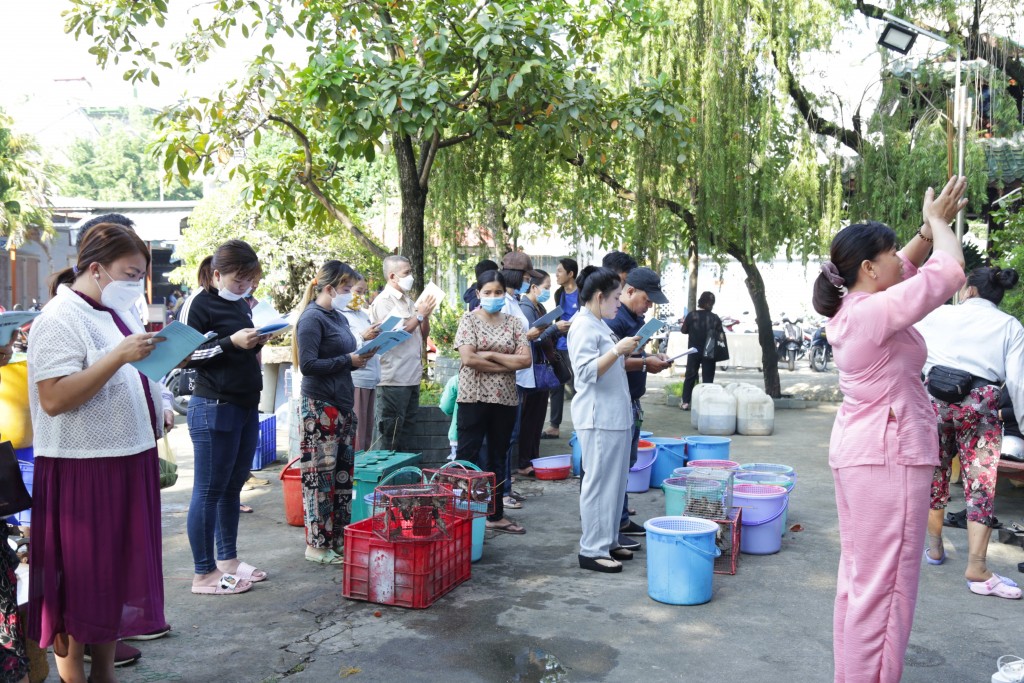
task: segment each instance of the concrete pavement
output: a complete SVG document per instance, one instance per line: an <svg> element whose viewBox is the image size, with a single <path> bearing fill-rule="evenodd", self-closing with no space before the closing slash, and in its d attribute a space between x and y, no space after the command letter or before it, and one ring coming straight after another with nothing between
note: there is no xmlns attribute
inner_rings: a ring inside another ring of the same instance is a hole
<svg viewBox="0 0 1024 683"><path fill-rule="evenodd" d="M257 511L241 517L239 557L270 572L270 579L243 596L197 597L188 592L193 568L184 525L191 484L191 454L185 425L172 432L183 475L175 487L164 492L164 562L167 616L174 629L165 639L139 644L143 660L119 672L123 683L156 681L223 682L429 681L476 682L544 681L831 681L831 617L839 548L832 480L827 464L827 444L837 404L824 404L804 410L779 410L773 437L733 437L732 460L786 463L799 472L788 521L803 531L786 533L779 555L741 557L736 576L714 576L714 597L707 605L683 607L660 604L647 597L644 551L613 576L578 569L578 481L545 482L522 480L515 487L528 496L523 510L510 513L529 530L525 536L488 534L483 559L472 566L472 579L424 611L353 602L341 597L343 569L303 561L303 529L285 525L279 473L283 463L263 472L274 484L242 495ZM1000 654L1024 655L1023 602L970 595L961 577L966 563L966 531L946 532L947 564L923 567L920 596L904 679L909 683L988 681ZM646 428L661 436L692 435L688 414L666 405L660 390L645 398ZM1024 492L1001 482L996 514L1006 523L1024 516ZM1015 578L1024 550L993 542L989 560L996 571ZM661 490L630 495L640 521L665 513ZM563 440L542 442L544 455L568 452L569 425L563 425ZM715 378L760 383L759 372L734 371ZM783 373L784 388L817 373ZM962 489L956 488L951 509L962 509Z"/></svg>

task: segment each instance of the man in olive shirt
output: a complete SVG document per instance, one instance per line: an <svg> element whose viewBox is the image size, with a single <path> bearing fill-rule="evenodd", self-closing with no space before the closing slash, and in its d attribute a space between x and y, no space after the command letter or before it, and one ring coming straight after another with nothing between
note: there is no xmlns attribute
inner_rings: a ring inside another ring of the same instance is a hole
<svg viewBox="0 0 1024 683"><path fill-rule="evenodd" d="M416 447L412 442L419 405L420 382L423 374L421 355L424 340L429 334L429 318L437 303L433 297L427 297L417 305L408 294L414 283L411 262L404 256L391 255L384 259L383 269L387 284L384 289L375 299L369 309L372 323L380 323L393 315L403 319L394 329L403 329L411 334L410 338L381 356L381 376L376 393L376 409L373 448L381 450L403 450L414 452Z"/></svg>

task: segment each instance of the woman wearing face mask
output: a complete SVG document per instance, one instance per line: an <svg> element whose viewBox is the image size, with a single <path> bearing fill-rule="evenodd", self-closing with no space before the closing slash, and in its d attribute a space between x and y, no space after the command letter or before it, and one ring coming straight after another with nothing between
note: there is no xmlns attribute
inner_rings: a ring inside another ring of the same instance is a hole
<svg viewBox="0 0 1024 683"><path fill-rule="evenodd" d="M187 529L195 566L191 592L204 595L224 595L246 592L256 583L266 579L268 573L238 559L236 545L239 517L240 492L249 474L249 468L258 443L258 404L263 381L257 356L267 338L254 328L246 298L261 275L259 259L252 247L240 240L229 240L216 249L211 259L209 281L182 307L180 321L205 334L213 332L212 340L197 348L188 365L197 369L195 390L189 405L187 420L194 451L195 477L187 521Z"/></svg>
<svg viewBox="0 0 1024 683"><path fill-rule="evenodd" d="M465 314L460 321L455 341L462 363L458 379L457 450L458 457L478 464L483 470L493 472L499 485L507 478L506 457L515 421L519 399L516 386L516 371L531 366L530 349L523 326L518 318L502 312L505 302L505 280L499 271L486 271L478 278L477 289L481 303L480 308ZM487 529L512 534L524 534L525 528L505 516L502 496L496 496L495 513L487 518ZM481 447L486 436L486 453L481 455Z"/></svg>
<svg viewBox="0 0 1024 683"><path fill-rule="evenodd" d="M524 476L533 476L532 460L540 456L540 443L547 407L549 391L531 390L524 394L521 410L517 473ZM531 281L518 303L530 326L546 312L544 305L550 298L551 279L548 273L542 270L532 270L527 273ZM545 328L535 341L531 342L534 363L546 363L554 354L554 340L559 329L553 325Z"/></svg>
<svg viewBox="0 0 1024 683"><path fill-rule="evenodd" d="M77 264L56 274L51 281L51 301L32 325L28 364L30 405L34 430L35 467L30 576L28 636L45 648L52 643L60 677L70 683L85 682L84 647L91 646L90 680L99 683L113 682L115 642L120 638L146 634L165 628L157 439L162 427L161 388L128 364L148 357L159 340L146 333L132 307L141 295L151 256L146 246L129 227L101 223L87 231L79 244Z"/></svg>
<svg viewBox="0 0 1024 683"><path fill-rule="evenodd" d="M632 551L617 546L623 497L625 493L633 425L631 403L624 361L636 348L639 337L616 338L604 320L613 320L620 305L621 279L612 269L589 266L582 270L577 278L580 308L568 335L568 348L575 379L576 394L571 407L573 424L582 449L582 468L585 472L581 486L580 511L583 530L578 557L580 568L607 573L622 571L621 560L632 560Z"/></svg>
<svg viewBox="0 0 1024 683"><path fill-rule="evenodd" d="M364 367L352 371L352 378L354 389L354 411L356 419L356 430L353 447L356 452L367 450L371 447L375 409L375 389L380 380L381 374L380 357L372 356ZM369 304L367 297L367 282L361 274L357 273L351 289L352 299L342 312L360 344L373 340L380 334L380 324L371 324L368 312Z"/></svg>
<svg viewBox="0 0 1024 683"><path fill-rule="evenodd" d="M359 276L349 265L336 260L325 262L308 286L299 308L301 312L293 339L294 364L302 371L300 416L302 426L300 467L302 474L306 535L305 559L320 564L343 564L343 529L350 522L354 454L352 442L355 431L353 371L364 368L372 355L361 356L354 353L361 345L342 312L352 303L352 288Z"/></svg>

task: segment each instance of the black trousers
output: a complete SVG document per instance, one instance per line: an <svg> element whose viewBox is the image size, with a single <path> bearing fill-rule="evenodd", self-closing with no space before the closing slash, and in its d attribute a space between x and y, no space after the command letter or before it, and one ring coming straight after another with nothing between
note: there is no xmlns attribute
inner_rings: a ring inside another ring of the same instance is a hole
<svg viewBox="0 0 1024 683"><path fill-rule="evenodd" d="M697 381L698 371L700 371L702 376L701 379L702 383L712 383L714 380L716 365L715 361L711 359L705 359L697 354L693 354L688 357L682 397L682 402L689 404L691 401L692 393Z"/></svg>
<svg viewBox="0 0 1024 683"><path fill-rule="evenodd" d="M494 473L496 485L495 498L495 514L488 517L489 521L498 521L504 517L502 489L509 474L506 467L506 458L516 418L517 406L510 406L488 403L458 403L457 424L458 445L457 450L458 458L472 462L485 471ZM486 436L487 446L481 453L481 447Z"/></svg>
<svg viewBox="0 0 1024 683"><path fill-rule="evenodd" d="M520 421L518 467L524 469L531 466L531 460L539 457L541 435L547 410L549 391L528 391L524 396Z"/></svg>

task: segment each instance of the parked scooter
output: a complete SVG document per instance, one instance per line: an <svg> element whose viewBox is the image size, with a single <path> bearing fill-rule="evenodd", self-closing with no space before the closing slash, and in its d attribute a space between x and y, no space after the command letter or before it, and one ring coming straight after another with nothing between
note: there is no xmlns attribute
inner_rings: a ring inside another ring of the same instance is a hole
<svg viewBox="0 0 1024 683"><path fill-rule="evenodd" d="M831 362L833 353L831 345L827 339L825 326L821 324L813 334L811 345L809 361L811 369L815 371L822 372L827 371L829 362Z"/></svg>
<svg viewBox="0 0 1024 683"><path fill-rule="evenodd" d="M163 378L162 382L172 394L172 409L180 415L187 415L188 408L191 396L194 392L196 372L190 369L174 368Z"/></svg>
<svg viewBox="0 0 1024 683"><path fill-rule="evenodd" d="M785 360L790 371L795 371L797 358L803 355L804 351L803 340L803 332L799 324L803 319L790 320L788 317L783 318L782 332L779 342L778 353L780 361Z"/></svg>

